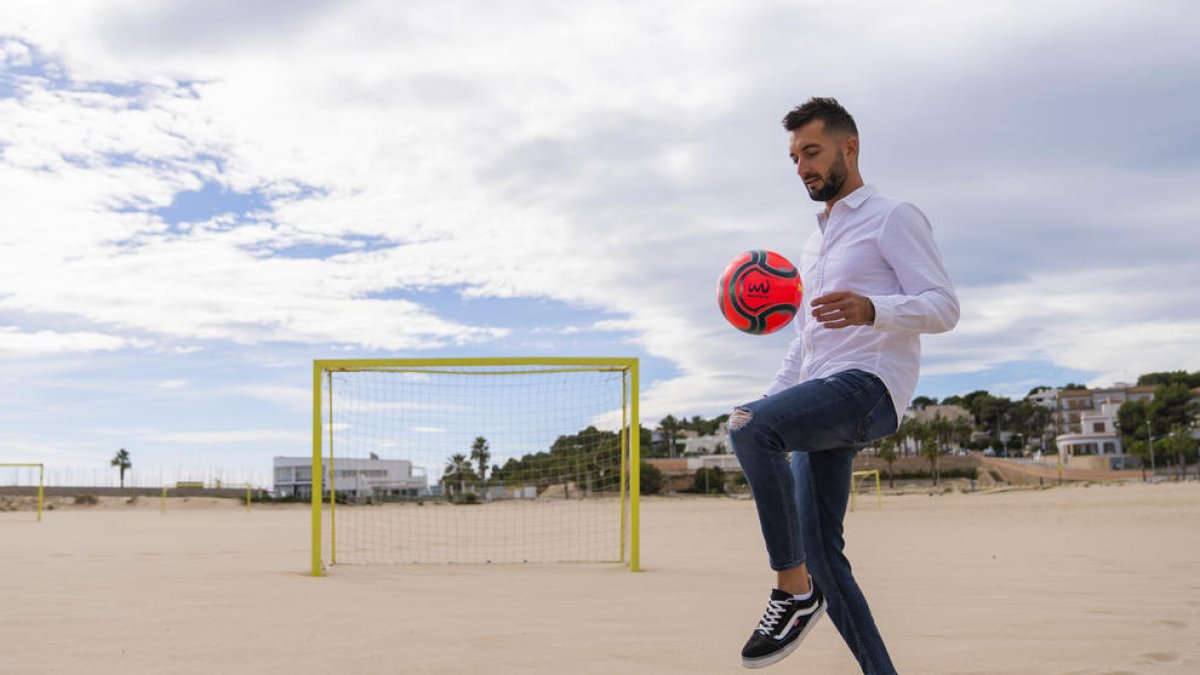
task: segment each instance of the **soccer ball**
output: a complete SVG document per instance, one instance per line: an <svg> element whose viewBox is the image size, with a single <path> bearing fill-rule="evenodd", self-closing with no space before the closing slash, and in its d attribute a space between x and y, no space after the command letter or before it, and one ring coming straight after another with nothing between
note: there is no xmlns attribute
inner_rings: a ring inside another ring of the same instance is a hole
<svg viewBox="0 0 1200 675"><path fill-rule="evenodd" d="M798 271L785 257L772 251L754 250L743 253L731 261L720 278L718 289L719 308L728 322L738 329L751 334L769 334L787 325L795 315L802 299L802 286Z"/></svg>

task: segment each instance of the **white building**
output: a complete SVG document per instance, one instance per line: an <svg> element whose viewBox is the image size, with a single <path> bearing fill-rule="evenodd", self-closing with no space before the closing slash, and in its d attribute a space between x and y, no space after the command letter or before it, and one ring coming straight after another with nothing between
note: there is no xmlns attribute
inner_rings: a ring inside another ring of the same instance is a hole
<svg viewBox="0 0 1200 675"><path fill-rule="evenodd" d="M1120 433L1117 428L1118 411L1123 401L1107 400L1100 404L1099 410L1084 410L1079 413L1078 421L1081 432L1056 435L1055 441L1058 447L1059 459L1063 465L1075 468L1104 469L1124 469L1139 466L1139 459L1124 454L1122 446Z"/></svg>
<svg viewBox="0 0 1200 675"><path fill-rule="evenodd" d="M1041 406L1053 411L1058 408L1058 397L1060 389L1056 387L1051 387L1031 394L1026 397L1030 402Z"/></svg>
<svg viewBox="0 0 1200 675"><path fill-rule="evenodd" d="M1060 390L1056 398L1056 407L1052 421L1055 430L1060 433L1082 433L1086 431L1082 423L1082 415L1086 412L1099 410L1104 403L1114 403L1118 407L1123 403L1129 401L1152 401L1158 385L1139 385L1133 386L1126 383L1117 383L1111 387L1094 389L1082 389Z"/></svg>
<svg viewBox="0 0 1200 675"><path fill-rule="evenodd" d="M724 423L721 423L713 435L701 436L694 432L688 432L686 437L682 439L683 451L684 456L693 456L732 453L732 447L729 441L728 432Z"/></svg>
<svg viewBox="0 0 1200 675"><path fill-rule="evenodd" d="M408 460L389 460L372 457L367 459L357 458L334 459L334 489L336 493L360 500L375 498L429 496L428 478L420 467L414 467ZM276 456L274 460L274 481L275 493L280 496L307 499L312 497L312 457L288 457ZM329 486L327 479L323 492L328 493Z"/></svg>

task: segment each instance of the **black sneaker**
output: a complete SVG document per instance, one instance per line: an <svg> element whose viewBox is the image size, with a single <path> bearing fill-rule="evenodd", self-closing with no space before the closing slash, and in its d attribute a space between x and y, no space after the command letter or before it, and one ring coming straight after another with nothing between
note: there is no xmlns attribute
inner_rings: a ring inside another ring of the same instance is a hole
<svg viewBox="0 0 1200 675"><path fill-rule="evenodd" d="M774 664L792 653L816 623L825 610L824 598L814 584L812 597L805 601L796 601L791 594L777 589L773 589L768 606L757 628L745 645L742 651L742 665L747 668L759 668Z"/></svg>

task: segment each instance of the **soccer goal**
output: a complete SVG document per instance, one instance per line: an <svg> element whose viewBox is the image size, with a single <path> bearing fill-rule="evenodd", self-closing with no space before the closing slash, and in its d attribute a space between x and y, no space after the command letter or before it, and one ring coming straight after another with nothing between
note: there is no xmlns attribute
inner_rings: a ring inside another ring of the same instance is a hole
<svg viewBox="0 0 1200 675"><path fill-rule="evenodd" d="M36 522L41 522L44 502L44 465L40 463L0 463L0 477L5 475L6 480L0 480L0 485L6 486L5 495L18 502L24 497L35 497Z"/></svg>
<svg viewBox="0 0 1200 675"><path fill-rule="evenodd" d="M313 365L312 461L277 457L276 488L286 475L288 494L312 499L312 574L319 577L327 565L591 562L627 563L633 572L639 569L639 472L638 361L630 358L458 358L454 359L318 360Z"/></svg>
<svg viewBox="0 0 1200 675"><path fill-rule="evenodd" d="M168 493L173 490L172 496L206 496L203 491L208 489L225 490L245 488L245 508L248 514L251 510L252 492L252 486L248 483L225 483L218 480L210 484L200 481L178 481L163 484L161 494L160 512L165 514L167 510L168 498Z"/></svg>

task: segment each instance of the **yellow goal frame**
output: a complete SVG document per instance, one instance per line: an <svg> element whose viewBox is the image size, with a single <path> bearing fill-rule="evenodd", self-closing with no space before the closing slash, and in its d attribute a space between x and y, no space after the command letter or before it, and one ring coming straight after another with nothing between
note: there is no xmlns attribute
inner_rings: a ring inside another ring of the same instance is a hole
<svg viewBox="0 0 1200 675"><path fill-rule="evenodd" d="M311 553L311 576L322 576L322 528L325 466L323 460L322 392L324 378L334 372L378 371L448 367L506 367L540 366L549 369L541 372L562 372L619 371L623 373L620 536L619 561L628 563L630 571L640 572L640 432L639 409L639 363L637 358L569 357L494 357L488 358L367 359L317 360L313 362L311 509L312 526ZM331 540L331 562L336 563L334 504L334 496L331 490L329 500ZM626 533L630 544L626 552ZM329 472L333 471L331 454Z"/></svg>
<svg viewBox="0 0 1200 675"><path fill-rule="evenodd" d="M874 479L877 504L878 509L882 509L882 501L879 470L862 470L852 472L851 481L852 479L851 490L850 509L855 511L859 479Z"/></svg>
<svg viewBox="0 0 1200 675"><path fill-rule="evenodd" d="M40 463L0 463L0 467L17 468L30 468L37 467L39 470L39 478L37 494L37 522L41 523L44 501L44 465Z"/></svg>

